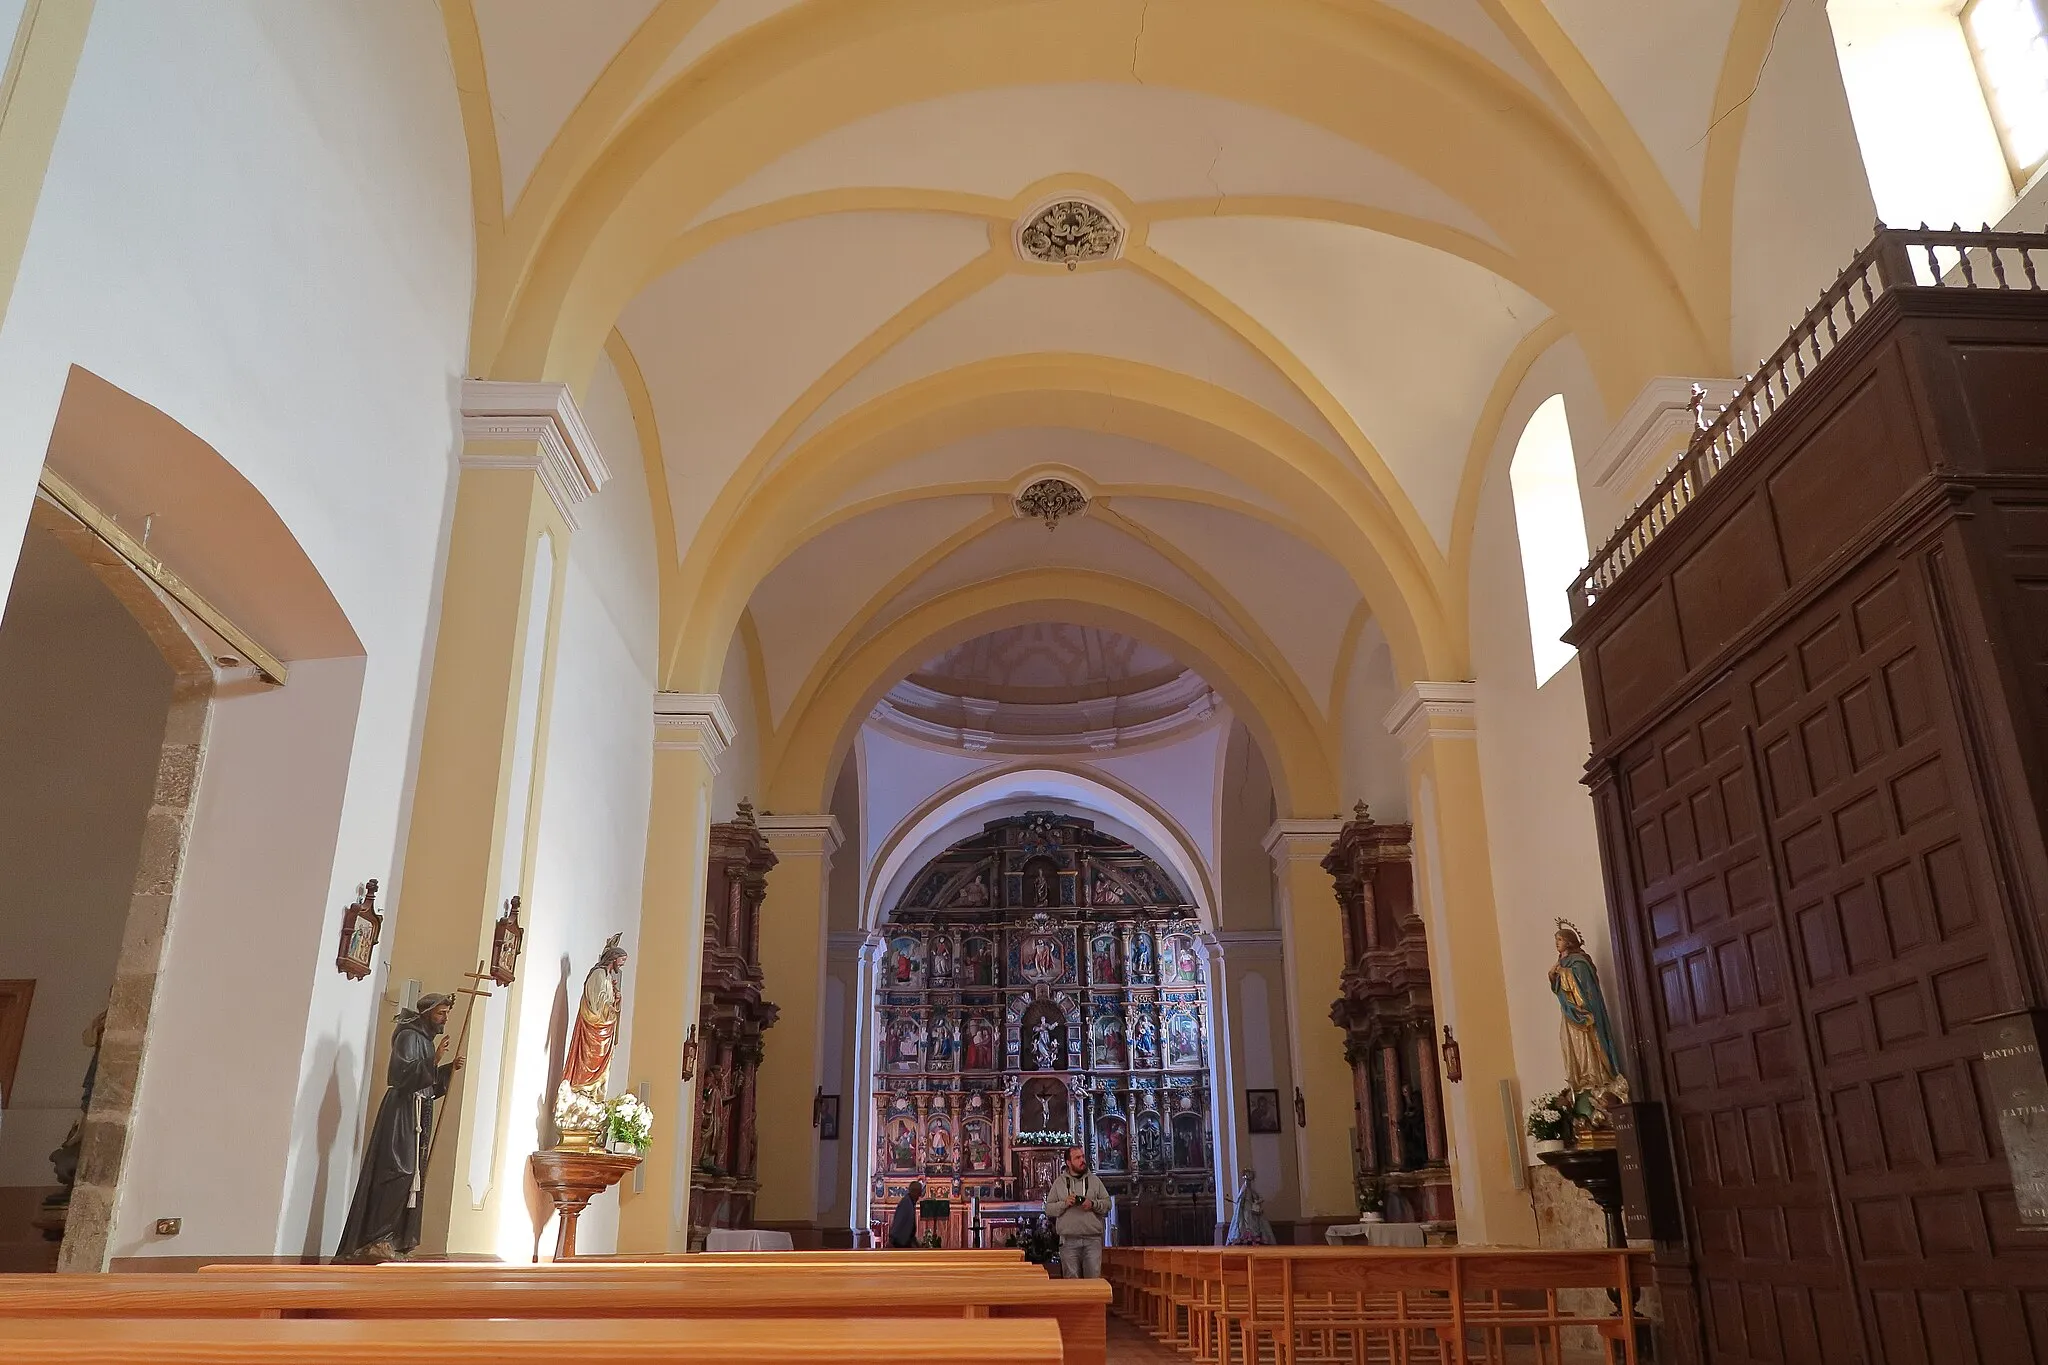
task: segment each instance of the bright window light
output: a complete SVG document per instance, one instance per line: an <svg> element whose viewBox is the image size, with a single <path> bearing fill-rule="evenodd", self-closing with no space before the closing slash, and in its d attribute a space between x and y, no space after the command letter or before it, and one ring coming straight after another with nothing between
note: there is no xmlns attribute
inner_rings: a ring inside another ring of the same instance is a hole
<svg viewBox="0 0 2048 1365"><path fill-rule="evenodd" d="M1537 685L1542 686L1572 658L1575 650L1559 638L1570 625L1568 590L1589 557L1575 461L1562 394L1547 399L1530 418L1516 446L1509 473L1523 566Z"/></svg>
<svg viewBox="0 0 2048 1365"><path fill-rule="evenodd" d="M2048 160L2048 16L2044 16L2042 0L1970 0L1963 12L1963 23L2007 158L2016 181L2023 183Z"/></svg>

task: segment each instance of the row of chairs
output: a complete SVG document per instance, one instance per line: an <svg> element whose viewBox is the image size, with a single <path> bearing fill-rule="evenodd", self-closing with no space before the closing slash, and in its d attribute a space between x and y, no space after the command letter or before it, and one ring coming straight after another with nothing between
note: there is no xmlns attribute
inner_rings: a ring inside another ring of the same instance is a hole
<svg viewBox="0 0 2048 1365"><path fill-rule="evenodd" d="M1580 1358L1638 1365L1640 1317L1634 1304L1647 1253L1620 1250L1556 1251L1450 1248L1423 1250L1305 1246L1256 1248L1119 1248L1104 1254L1116 1310L1202 1365L1567 1365Z"/></svg>

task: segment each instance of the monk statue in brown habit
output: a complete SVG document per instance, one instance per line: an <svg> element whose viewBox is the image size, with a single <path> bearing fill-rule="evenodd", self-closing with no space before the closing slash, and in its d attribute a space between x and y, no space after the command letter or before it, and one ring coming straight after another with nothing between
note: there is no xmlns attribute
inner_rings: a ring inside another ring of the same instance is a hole
<svg viewBox="0 0 2048 1365"><path fill-rule="evenodd" d="M621 973L629 954L619 946L620 934L609 938L596 963L585 979L567 1049L563 1076L558 1089L554 1115L564 1149L595 1151L603 1147L609 1066L619 1027L623 1000Z"/></svg>
<svg viewBox="0 0 2048 1365"><path fill-rule="evenodd" d="M427 1151L433 1128L433 1103L448 1091L453 1071L463 1065L460 1058L443 1061L447 1040L444 1031L454 998L441 993L421 996L413 1009L400 1011L387 1070L388 1085L371 1128L354 1197L335 1257L338 1262L404 1259L420 1242L422 1195Z"/></svg>

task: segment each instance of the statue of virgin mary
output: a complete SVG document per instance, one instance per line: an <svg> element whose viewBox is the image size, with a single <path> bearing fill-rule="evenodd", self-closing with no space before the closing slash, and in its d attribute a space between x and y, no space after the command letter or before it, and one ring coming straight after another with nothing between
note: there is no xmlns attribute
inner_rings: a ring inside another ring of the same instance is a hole
<svg viewBox="0 0 2048 1365"><path fill-rule="evenodd" d="M1560 1039L1569 1086L1575 1096L1592 1095L1595 1114L1606 1100L1627 1101L1629 1092L1596 966L1585 951L1580 933L1570 921L1558 919L1555 940L1558 959L1549 972L1549 984L1561 1007Z"/></svg>

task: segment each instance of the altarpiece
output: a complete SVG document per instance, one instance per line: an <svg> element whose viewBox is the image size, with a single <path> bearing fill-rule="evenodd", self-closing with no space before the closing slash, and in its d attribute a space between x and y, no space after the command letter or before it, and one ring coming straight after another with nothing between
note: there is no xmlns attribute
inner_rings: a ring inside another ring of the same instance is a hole
<svg viewBox="0 0 2048 1365"><path fill-rule="evenodd" d="M885 931L878 965L872 1217L885 1218L911 1180L923 1180L927 1197L956 1203L949 1242L964 1234L968 1205L979 1205L990 1245L1039 1206L1071 1143L1082 1145L1118 1204L1122 1241L1211 1241L1215 1203L1206 950L1193 906L1174 880L1142 852L1078 817L1039 810L996 821L937 856L912 878Z"/></svg>

